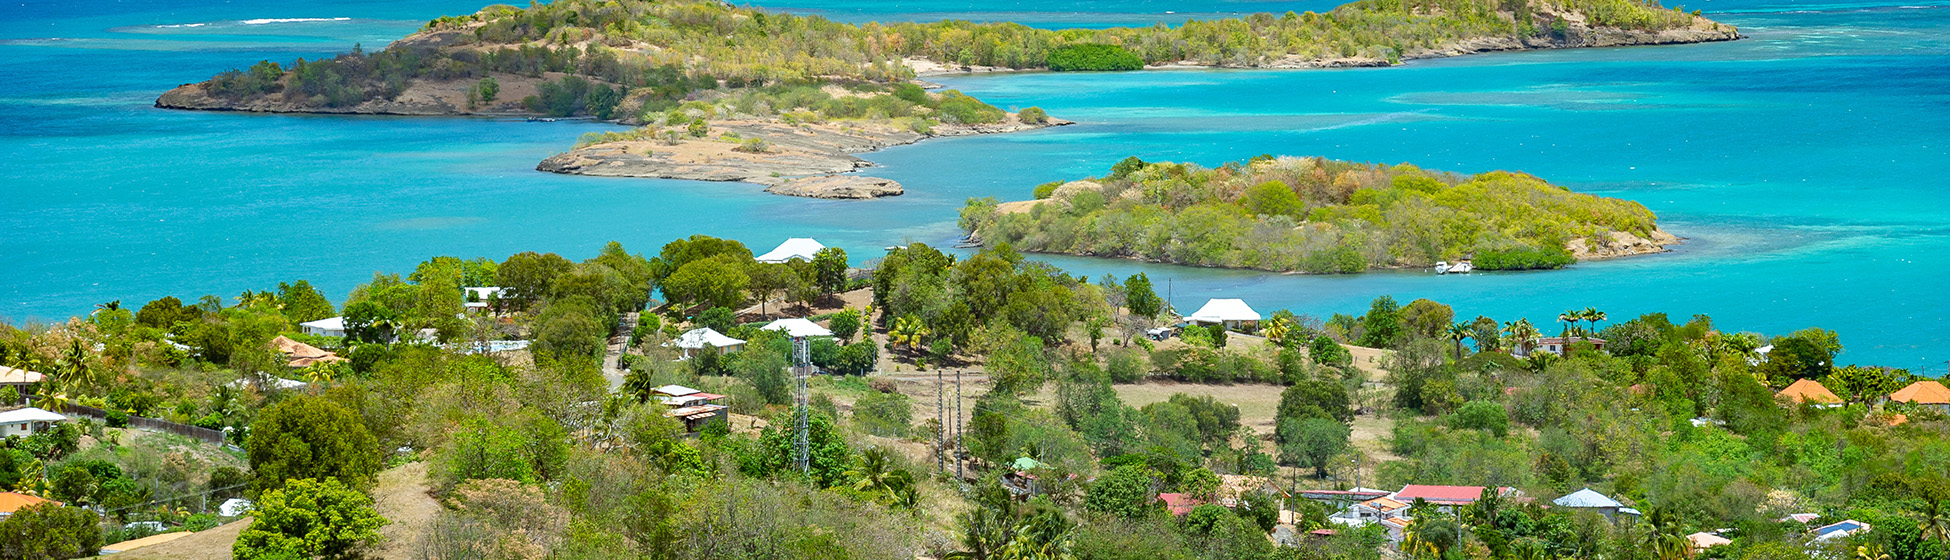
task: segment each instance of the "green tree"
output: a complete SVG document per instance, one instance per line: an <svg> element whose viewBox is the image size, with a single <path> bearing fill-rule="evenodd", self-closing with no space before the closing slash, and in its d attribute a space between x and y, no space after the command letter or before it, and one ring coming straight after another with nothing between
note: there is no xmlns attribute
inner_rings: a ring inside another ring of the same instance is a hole
<svg viewBox="0 0 1950 560"><path fill-rule="evenodd" d="M746 288L751 280L745 271L745 262L732 255L721 254L684 264L662 282L663 291L675 302L712 307L736 307L744 301Z"/></svg>
<svg viewBox="0 0 1950 560"><path fill-rule="evenodd" d="M1279 181L1266 181L1249 188L1239 202L1247 209L1257 215L1271 215L1298 216L1306 210L1305 204L1289 185Z"/></svg>
<svg viewBox="0 0 1950 560"><path fill-rule="evenodd" d="M333 306L327 298L305 280L299 280L292 284L280 283L278 289L278 301L286 318L295 324L333 317L336 313Z"/></svg>
<svg viewBox="0 0 1950 560"><path fill-rule="evenodd" d="M1487 431L1500 438L1508 434L1509 418L1507 412L1502 405L1491 401L1472 401L1459 408L1449 419L1450 426L1459 429L1470 429Z"/></svg>
<svg viewBox="0 0 1950 560"><path fill-rule="evenodd" d="M99 516L92 511L50 503L39 503L22 508L4 519L0 519L0 558L10 559L55 560L95 556L103 543Z"/></svg>
<svg viewBox="0 0 1950 560"><path fill-rule="evenodd" d="M336 403L321 397L297 396L285 400L263 411L253 425L246 446L258 491L269 491L284 487L287 480L330 478L342 480L355 487L369 486L379 466L378 443L355 414Z"/></svg>
<svg viewBox="0 0 1950 560"><path fill-rule="evenodd" d="M484 77L478 81L475 87L479 97L482 102L492 102L497 98L500 87L498 81L493 76Z"/></svg>
<svg viewBox="0 0 1950 560"><path fill-rule="evenodd" d="M834 337L843 342L848 341L856 334L858 334L862 325L862 315L858 310L850 309L845 309L829 317L828 326Z"/></svg>
<svg viewBox="0 0 1950 560"><path fill-rule="evenodd" d="M372 499L332 477L322 481L307 478L292 480L282 489L268 491L260 497L252 514L254 521L236 540L232 551L237 560L278 560L290 558L313 558L342 559L357 558L353 547L361 543L377 543L381 538L379 528L389 523L372 509Z"/></svg>
<svg viewBox="0 0 1950 560"><path fill-rule="evenodd" d="M1164 303L1154 290L1150 281L1144 273L1138 273L1128 278L1124 284L1126 305L1132 315L1149 318L1157 316L1163 309Z"/></svg>
<svg viewBox="0 0 1950 560"><path fill-rule="evenodd" d="M1277 417L1282 421L1289 419L1326 418L1339 422L1352 421L1353 411L1349 408L1350 398L1345 387L1336 380L1318 378L1301 380L1282 391Z"/></svg>
<svg viewBox="0 0 1950 560"><path fill-rule="evenodd" d="M1159 477L1157 472L1142 465L1128 464L1119 467L1101 476L1090 486L1085 495L1084 506L1085 510L1131 519L1145 518L1159 511L1157 496L1153 489Z"/></svg>
<svg viewBox="0 0 1950 560"><path fill-rule="evenodd" d="M1359 344L1363 346L1382 348L1390 348L1402 342L1403 328L1399 306L1391 296L1384 295L1374 300L1369 311L1361 320L1363 331Z"/></svg>
<svg viewBox="0 0 1950 560"><path fill-rule="evenodd" d="M1289 419L1281 420L1276 435L1280 441L1280 447L1284 460L1302 466L1314 467L1316 478L1326 478L1326 468L1334 458L1347 449L1351 432L1346 424L1325 418Z"/></svg>
<svg viewBox="0 0 1950 560"><path fill-rule="evenodd" d="M848 281L847 273L849 266L847 255L844 250L836 247L827 247L816 252L812 263L814 271L815 283L822 293L833 293L841 291L847 287Z"/></svg>
<svg viewBox="0 0 1950 560"><path fill-rule="evenodd" d="M854 420L867 432L877 436L897 438L905 437L912 422L912 407L909 397L897 392L885 393L874 391L859 400L853 407Z"/></svg>
<svg viewBox="0 0 1950 560"><path fill-rule="evenodd" d="M524 309L540 301L551 293L557 277L568 273L574 264L555 253L542 254L530 251L512 255L496 269L496 281L503 290L509 303L519 309Z"/></svg>

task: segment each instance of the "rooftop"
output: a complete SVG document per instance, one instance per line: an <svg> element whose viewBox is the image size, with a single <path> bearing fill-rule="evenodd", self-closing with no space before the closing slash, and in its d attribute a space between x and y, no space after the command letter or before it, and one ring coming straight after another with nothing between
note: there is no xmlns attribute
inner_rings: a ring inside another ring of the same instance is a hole
<svg viewBox="0 0 1950 560"><path fill-rule="evenodd" d="M1579 491L1569 494L1554 500L1553 504L1561 507L1576 508L1614 508L1623 507L1623 504L1589 488L1585 488Z"/></svg>
<svg viewBox="0 0 1950 560"><path fill-rule="evenodd" d="M1938 381L1930 380L1918 381L1891 394L1890 399L1895 401L1922 404L1950 404L1950 389Z"/></svg>
<svg viewBox="0 0 1950 560"><path fill-rule="evenodd" d="M44 377L42 373L16 368L5 366L0 366L0 384L18 384L37 383L42 381Z"/></svg>
<svg viewBox="0 0 1950 560"><path fill-rule="evenodd" d="M1261 315L1250 307L1242 299L1211 299L1195 313L1187 317L1187 320L1205 322L1248 321L1257 321L1262 319Z"/></svg>
<svg viewBox="0 0 1950 560"><path fill-rule="evenodd" d="M796 338L823 336L833 336L831 331L807 319L801 318L789 318L777 320L762 327L761 330L785 332L789 337Z"/></svg>
<svg viewBox="0 0 1950 560"><path fill-rule="evenodd" d="M1844 401L1820 383L1812 379L1802 379L1796 381L1778 393L1778 396L1787 398L1796 403L1804 403L1809 402L1829 404L1840 404Z"/></svg>
<svg viewBox="0 0 1950 560"><path fill-rule="evenodd" d="M31 422L55 422L64 421L69 418L61 414L38 408L29 407L4 412L0 412L0 424Z"/></svg>

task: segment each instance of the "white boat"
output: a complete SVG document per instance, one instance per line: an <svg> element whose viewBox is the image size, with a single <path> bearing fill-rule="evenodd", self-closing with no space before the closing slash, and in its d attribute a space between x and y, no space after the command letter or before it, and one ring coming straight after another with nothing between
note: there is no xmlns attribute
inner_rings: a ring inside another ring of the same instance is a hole
<svg viewBox="0 0 1950 560"><path fill-rule="evenodd" d="M1473 265L1468 259L1452 264L1442 260L1435 264L1435 272L1438 274L1459 274L1473 272Z"/></svg>

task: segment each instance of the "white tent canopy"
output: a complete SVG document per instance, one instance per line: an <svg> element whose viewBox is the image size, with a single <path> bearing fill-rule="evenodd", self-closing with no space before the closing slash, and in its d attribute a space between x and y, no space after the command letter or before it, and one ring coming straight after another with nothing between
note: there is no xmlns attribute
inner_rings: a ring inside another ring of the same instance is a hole
<svg viewBox="0 0 1950 560"><path fill-rule="evenodd" d="M24 423L29 422L59 422L69 420L65 415L38 408L29 407L0 413L0 424Z"/></svg>
<svg viewBox="0 0 1950 560"><path fill-rule="evenodd" d="M817 252L826 247L812 238L790 238L773 250L755 258L758 262L769 263L783 263L795 259L809 262L813 260Z"/></svg>
<svg viewBox="0 0 1950 560"><path fill-rule="evenodd" d="M741 345L746 341L727 336L709 328L698 328L683 334L669 344L688 350L696 350L708 347L722 348Z"/></svg>
<svg viewBox="0 0 1950 560"><path fill-rule="evenodd" d="M1242 299L1211 299L1195 313L1187 317L1188 320L1197 323L1222 323L1255 322L1261 320L1261 315L1252 309Z"/></svg>
<svg viewBox="0 0 1950 560"><path fill-rule="evenodd" d="M816 337L834 335L831 331L809 320L801 318L789 318L775 321L762 327L762 330L783 332L793 338Z"/></svg>

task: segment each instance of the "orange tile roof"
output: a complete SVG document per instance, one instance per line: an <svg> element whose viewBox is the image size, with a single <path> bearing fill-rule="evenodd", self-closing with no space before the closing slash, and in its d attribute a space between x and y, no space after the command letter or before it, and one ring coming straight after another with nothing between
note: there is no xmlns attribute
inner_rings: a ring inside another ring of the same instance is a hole
<svg viewBox="0 0 1950 560"><path fill-rule="evenodd" d="M1788 398L1794 402L1801 403L1810 402L1832 404L1838 404L1844 401L1820 383L1811 379L1800 379L1778 393L1779 396Z"/></svg>
<svg viewBox="0 0 1950 560"><path fill-rule="evenodd" d="M54 503L58 505L62 503L29 495L12 492L0 493L0 513L11 514L26 507L42 503Z"/></svg>
<svg viewBox="0 0 1950 560"><path fill-rule="evenodd" d="M1923 404L1950 404L1950 388L1937 381L1926 380L1916 382L1890 395L1890 400Z"/></svg>
<svg viewBox="0 0 1950 560"><path fill-rule="evenodd" d="M1392 511L1409 507L1408 504L1395 500L1384 497L1363 502L1363 504L1373 509L1385 512Z"/></svg>
<svg viewBox="0 0 1950 560"><path fill-rule="evenodd" d="M1887 420L1887 425L1892 427L1908 423L1907 415L1903 414L1894 414Z"/></svg>

